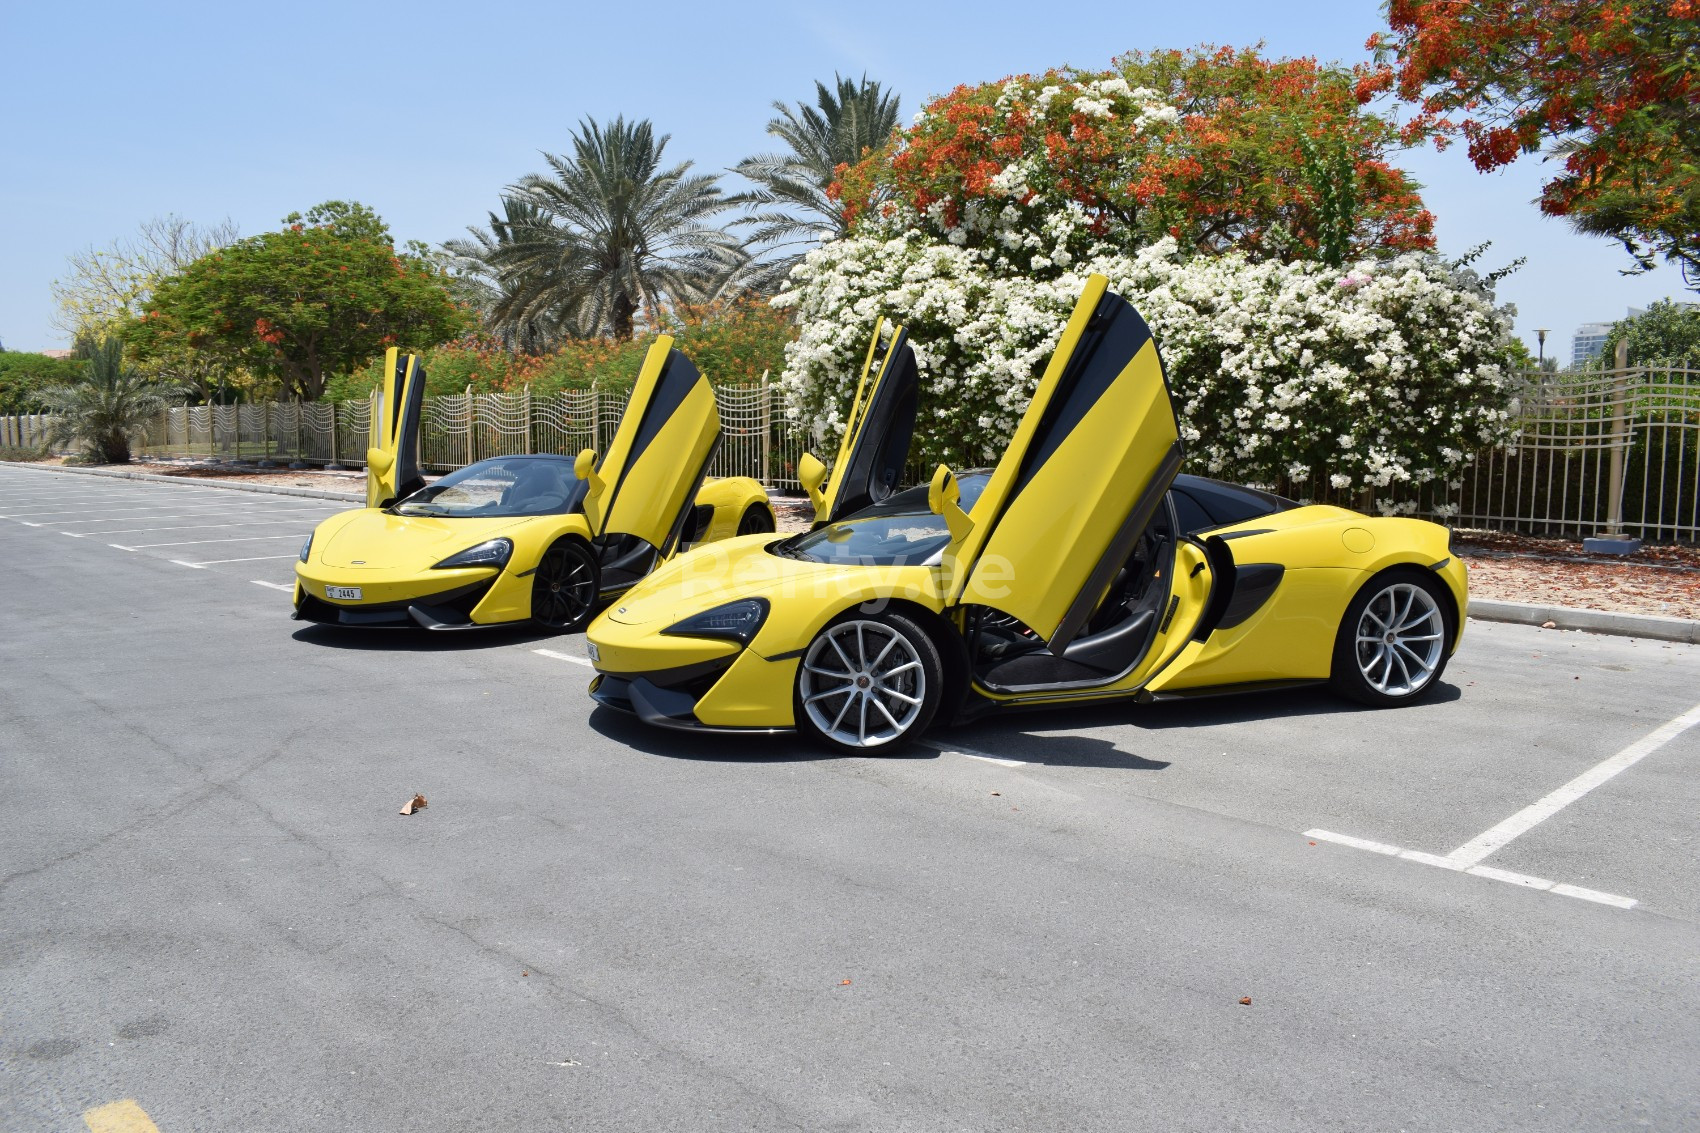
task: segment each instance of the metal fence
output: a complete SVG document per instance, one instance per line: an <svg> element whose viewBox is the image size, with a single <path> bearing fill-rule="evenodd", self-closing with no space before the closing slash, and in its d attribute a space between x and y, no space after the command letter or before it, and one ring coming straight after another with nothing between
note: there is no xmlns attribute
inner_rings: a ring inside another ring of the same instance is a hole
<svg viewBox="0 0 1700 1133"><path fill-rule="evenodd" d="M1392 497L1424 515L1456 526L1575 538L1617 530L1652 541L1700 542L1700 370L1624 367L1608 371L1524 374L1517 379L1515 434L1507 445L1477 454L1455 488L1395 491ZM371 402L174 407L152 423L140 448L143 455L361 466L368 443ZM542 398L527 392L428 397L422 422L422 463L441 472L494 455L518 452L575 453L583 447L605 450L625 408L625 394L574 390ZM817 445L804 426L788 417L779 390L765 385L717 388L724 442L710 471L716 475L749 475L772 487L797 489L796 464L805 448ZM0 446L41 447L46 434L46 416L0 418ZM1303 486L1284 485L1289 494L1307 495Z"/></svg>
<svg viewBox="0 0 1700 1133"><path fill-rule="evenodd" d="M625 410L627 394L575 389L550 396L535 396L528 390L516 393L464 394L426 397L421 421L421 462L428 470L448 471L491 456L523 452L575 454L583 448L606 449ZM336 403L268 403L252 405L175 407L150 423L138 453L151 457L192 457L362 467L368 442L374 400ZM722 446L709 471L714 475L748 475L771 487L799 487L795 464L808 444L806 431L788 420L779 390L764 385L719 387L716 391L722 423Z"/></svg>

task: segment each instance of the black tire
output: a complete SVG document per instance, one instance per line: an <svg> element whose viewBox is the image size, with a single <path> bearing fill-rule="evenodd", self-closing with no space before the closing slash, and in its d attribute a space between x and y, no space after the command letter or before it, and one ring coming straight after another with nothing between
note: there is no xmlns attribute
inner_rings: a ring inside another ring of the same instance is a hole
<svg viewBox="0 0 1700 1133"><path fill-rule="evenodd" d="M767 505L756 503L747 507L741 517L736 532L738 536L776 532L776 525L773 513Z"/></svg>
<svg viewBox="0 0 1700 1133"><path fill-rule="evenodd" d="M1430 573L1416 568L1395 568L1370 578L1349 603L1339 627L1333 655L1330 684L1337 694L1369 706L1386 707L1418 701L1437 685L1448 662L1457 627L1451 596L1442 582Z"/></svg>
<svg viewBox="0 0 1700 1133"><path fill-rule="evenodd" d="M799 732L836 751L861 755L898 748L921 734L933 720L943 694L943 667L937 647L928 634L910 618L889 612L869 616L854 609L825 626L804 652L794 686L794 715Z"/></svg>
<svg viewBox="0 0 1700 1133"><path fill-rule="evenodd" d="M600 574L596 559L582 542L562 538L545 551L533 576L532 619L538 626L561 633L582 632L594 615L599 594Z"/></svg>

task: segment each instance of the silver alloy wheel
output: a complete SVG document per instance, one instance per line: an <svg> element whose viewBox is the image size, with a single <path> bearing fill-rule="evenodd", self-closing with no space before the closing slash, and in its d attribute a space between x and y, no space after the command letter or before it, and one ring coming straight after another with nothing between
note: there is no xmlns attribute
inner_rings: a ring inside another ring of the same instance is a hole
<svg viewBox="0 0 1700 1133"><path fill-rule="evenodd" d="M1365 607L1356 630L1356 659L1362 676L1369 685L1384 695L1395 697L1412 696L1427 686L1442 660L1445 642L1445 620L1434 596L1423 586L1401 582L1388 586L1374 596Z"/></svg>
<svg viewBox="0 0 1700 1133"><path fill-rule="evenodd" d="M832 625L816 636L805 656L799 674L800 700L812 723L829 739L844 746L872 748L901 738L917 720L926 698L926 678L922 660L914 645L894 627L875 620L853 620Z"/></svg>

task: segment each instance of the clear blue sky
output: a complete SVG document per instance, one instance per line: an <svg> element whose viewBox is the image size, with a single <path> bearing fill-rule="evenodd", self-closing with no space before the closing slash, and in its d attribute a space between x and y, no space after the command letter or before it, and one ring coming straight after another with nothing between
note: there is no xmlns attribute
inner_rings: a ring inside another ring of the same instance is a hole
<svg viewBox="0 0 1700 1133"><path fill-rule="evenodd" d="M378 209L402 240L442 241L483 220L505 184L541 166L539 150L563 151L572 125L585 115L648 117L673 138L667 154L713 171L764 148L771 100L810 97L814 78L867 72L903 93L906 118L924 97L957 85L1065 64L1099 66L1124 49L1265 42L1270 53L1355 62L1382 18L1375 0L1291 3L1102 4L1083 20L1060 19L1067 6L1006 3L853 6L677 3L554 5L438 3L91 3L6 3L0 11L0 41L7 45L0 87L0 340L12 350L66 345L52 329L49 286L73 251L131 234L144 219L172 212L204 223L231 217L246 235L273 227L284 214L330 198L358 199ZM1492 238L1491 267L1523 255L1530 262L1501 287L1531 348L1534 326L1551 327L1564 355L1577 324L1621 317L1629 306L1684 292L1674 270L1623 278L1627 259L1613 244L1572 235L1564 223L1543 219L1530 203L1542 178L1538 158L1484 177L1457 150L1407 154L1403 162L1422 182L1447 254Z"/></svg>

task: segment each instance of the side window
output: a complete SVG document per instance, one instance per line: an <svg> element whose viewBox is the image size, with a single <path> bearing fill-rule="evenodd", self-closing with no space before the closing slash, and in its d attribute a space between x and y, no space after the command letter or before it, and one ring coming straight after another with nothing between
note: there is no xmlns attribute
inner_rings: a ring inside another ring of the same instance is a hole
<svg viewBox="0 0 1700 1133"><path fill-rule="evenodd" d="M1212 526L1226 526L1261 517L1282 510L1286 501L1267 493L1215 481L1196 481L1187 487L1195 494L1197 502L1212 519Z"/></svg>
<svg viewBox="0 0 1700 1133"><path fill-rule="evenodd" d="M1215 519L1188 493L1179 489L1172 489L1170 494L1175 506L1181 532L1185 534L1191 534L1207 528L1219 525L1219 521Z"/></svg>

